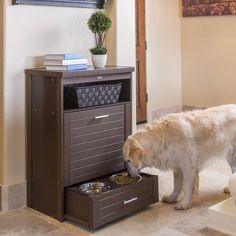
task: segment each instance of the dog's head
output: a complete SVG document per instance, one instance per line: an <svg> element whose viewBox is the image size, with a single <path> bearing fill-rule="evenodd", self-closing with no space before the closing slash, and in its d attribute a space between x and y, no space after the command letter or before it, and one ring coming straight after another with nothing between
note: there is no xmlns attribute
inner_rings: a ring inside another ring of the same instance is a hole
<svg viewBox="0 0 236 236"><path fill-rule="evenodd" d="M138 175L142 167L142 161L145 155L145 151L138 141L136 139L128 138L125 143L123 149L124 158L126 162L128 172L130 176L134 177Z"/></svg>

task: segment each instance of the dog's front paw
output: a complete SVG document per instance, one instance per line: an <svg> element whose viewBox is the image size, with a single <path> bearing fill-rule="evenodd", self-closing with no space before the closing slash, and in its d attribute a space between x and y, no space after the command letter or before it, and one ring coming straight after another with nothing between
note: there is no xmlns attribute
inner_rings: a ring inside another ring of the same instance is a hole
<svg viewBox="0 0 236 236"><path fill-rule="evenodd" d="M169 204L176 203L176 199L174 199L169 196L165 196L162 198L162 202L169 203Z"/></svg>
<svg viewBox="0 0 236 236"><path fill-rule="evenodd" d="M190 208L191 206L191 204L187 204L182 201L180 202L179 203L175 205L175 209L178 210L186 210Z"/></svg>
<svg viewBox="0 0 236 236"><path fill-rule="evenodd" d="M229 188L227 187L226 186L223 190L224 193L226 194L230 194Z"/></svg>

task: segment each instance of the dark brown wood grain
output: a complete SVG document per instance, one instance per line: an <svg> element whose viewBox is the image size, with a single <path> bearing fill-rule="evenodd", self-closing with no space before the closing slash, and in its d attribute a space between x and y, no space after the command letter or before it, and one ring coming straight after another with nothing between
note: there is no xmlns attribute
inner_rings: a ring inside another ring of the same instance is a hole
<svg viewBox="0 0 236 236"><path fill-rule="evenodd" d="M57 218L57 185L58 181L57 168L58 155L60 155L57 151L57 119L59 119L60 114L56 114L56 84L54 79L50 78L44 78L41 76L37 76L31 78L31 133L31 156L29 173L31 173L31 207L53 217Z"/></svg>
<svg viewBox="0 0 236 236"><path fill-rule="evenodd" d="M127 136L131 134L132 130L131 108L132 98L131 92L132 88L132 73L135 69L128 67L119 67L111 66L101 69L95 69L91 67L87 70L83 71L71 71L67 72L55 71L47 71L43 69L34 69L26 70L27 123L27 205L35 209L59 220L63 222L65 213L64 211L65 203L69 205L74 203L64 197L65 187L76 184L119 171L124 169L124 162L122 152L123 144ZM96 107L91 107L80 109L64 110L64 90L65 86L71 85L75 86L80 85L97 83L114 83L114 81L122 84L120 99L117 104L112 104ZM105 113L110 116L105 119L94 119L95 116L104 115ZM77 220L86 225L87 220L85 211L83 218ZM88 211L94 211L90 201ZM80 216L67 216L68 219L78 218ZM75 199L73 196L68 199Z"/></svg>
<svg viewBox="0 0 236 236"><path fill-rule="evenodd" d="M146 102L147 104L146 87L146 42L145 21L145 0L136 0L136 97L137 123L142 123L146 122L147 118L147 107Z"/></svg>
<svg viewBox="0 0 236 236"><path fill-rule="evenodd" d="M64 133L65 135L64 140L69 140L64 147L67 154L65 157L65 162L70 164L70 168L65 169L65 177L70 176L70 179L66 181L69 185L84 181L87 179L95 178L105 174L114 173L112 172L124 169L124 161L122 151L122 147L125 140L124 133L124 122L126 114L124 110L125 105L115 105L107 107L94 109L84 111L65 114L65 121L64 119L65 129ZM96 116L100 116L103 115L109 116L107 117L99 119L95 119ZM70 127L68 131L66 127ZM70 172L68 174L66 170Z"/></svg>
<svg viewBox="0 0 236 236"><path fill-rule="evenodd" d="M142 174L143 179L139 182L133 184L117 186L113 189L107 192L102 193L98 195L88 195L84 194L79 191L79 186L80 185L66 188L66 196L65 213L66 218L79 222L79 223L94 229L119 218L126 215L141 209L144 207L149 205L158 201L158 195L157 197L158 187L158 178L159 177L145 174ZM100 180L109 183L109 181L106 177ZM90 215L84 216L85 212ZM73 199L74 199L70 201L67 199ZM96 181L100 181L98 178ZM90 206L92 205L92 211Z"/></svg>

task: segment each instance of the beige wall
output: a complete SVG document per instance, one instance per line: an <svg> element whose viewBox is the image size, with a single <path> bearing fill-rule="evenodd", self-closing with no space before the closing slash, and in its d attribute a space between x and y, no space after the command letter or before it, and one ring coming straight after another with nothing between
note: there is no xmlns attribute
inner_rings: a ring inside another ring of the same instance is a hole
<svg viewBox="0 0 236 236"><path fill-rule="evenodd" d="M6 165L6 178L4 182L5 185L10 185L21 182L25 180L26 135L25 110L25 84L24 69L40 66L42 65L42 55L47 53L70 52L80 52L90 59L90 54L88 50L93 44L93 36L87 26L87 19L95 9L88 9L68 8L60 7L30 6L11 6L11 0L4 0L6 4L5 10L5 50L6 56L4 84L5 100L4 99L5 131L6 148L4 158ZM128 65L135 66L135 53L134 0L128 0L125 6L122 0L111 1L109 13L112 17L114 25L110 33L109 58L110 64ZM124 28L127 30L125 36L121 33ZM130 16L128 23L125 16ZM134 82L133 89L136 87ZM120 32L118 37L117 31ZM133 108L135 112L135 104Z"/></svg>
<svg viewBox="0 0 236 236"><path fill-rule="evenodd" d="M116 13L117 9L116 3L121 0L108 0L106 4L106 12L111 19L112 20L112 24L111 27L106 36L106 45L108 49L108 59L107 63L110 65L115 65L117 64L116 53L116 36L117 38L116 29L117 23L116 19L117 15Z"/></svg>
<svg viewBox="0 0 236 236"><path fill-rule="evenodd" d="M181 35L181 24L179 12L179 1L167 0L146 0L146 36L148 44L147 53L147 91L149 95L148 110L148 120L152 121L152 113L157 109L165 107L181 106ZM125 5L123 4L123 0L109 0L107 6L107 10L113 21L113 26L108 36L108 45L110 54L109 59L110 64L126 65L135 66L135 1L133 0L126 1ZM136 121L136 86L135 73L133 73L133 127L135 127Z"/></svg>
<svg viewBox="0 0 236 236"><path fill-rule="evenodd" d="M3 29L3 1L1 1L0 4L0 185L2 185L4 181L3 180L4 171L3 154L3 139L4 135L3 126L3 34L4 36Z"/></svg>
<svg viewBox="0 0 236 236"><path fill-rule="evenodd" d="M25 180L26 134L25 113L25 84L24 69L41 65L42 61L39 57L46 53L73 52L80 52L90 58L88 49L93 45L93 36L87 26L87 19L94 10L90 9L69 8L57 7L31 6L11 6L11 0L4 0L7 4L5 11L6 22L5 47L6 57L4 85L5 94L4 109L5 114L6 146L5 160L6 162L6 178L4 184L8 185L18 183Z"/></svg>
<svg viewBox="0 0 236 236"><path fill-rule="evenodd" d="M109 32L107 39L108 43L107 45L109 50L108 53L108 63L110 64L122 66L128 66L135 67L136 62L135 57L136 44L135 39L135 0L126 0L125 5L123 0L108 0L106 9L112 20L113 24L111 29ZM133 125L133 131L137 130L136 129L136 88L135 73L133 73L132 82L132 95L133 93L132 102L132 113L133 117L132 121Z"/></svg>
<svg viewBox="0 0 236 236"><path fill-rule="evenodd" d="M136 55L135 22L135 0L126 0L125 5L123 0L116 0L116 61L117 65L122 66L130 66L135 67L136 63L136 58L135 53ZM132 122L133 132L137 131L136 130L136 78L135 73L133 73L132 82Z"/></svg>
<svg viewBox="0 0 236 236"><path fill-rule="evenodd" d="M181 21L179 7L180 2L177 0L146 0L146 21L147 29L146 27L147 49L147 90L149 95L148 110L148 120L151 121L152 117L152 112L157 109L166 107L181 106L181 96L182 98L181 89Z"/></svg>
<svg viewBox="0 0 236 236"><path fill-rule="evenodd" d="M182 19L182 35L183 83L183 90L182 94L183 98L183 104L205 107L221 104L230 103L236 103L236 62L235 58L236 52L236 16L220 16L218 17L190 17Z"/></svg>

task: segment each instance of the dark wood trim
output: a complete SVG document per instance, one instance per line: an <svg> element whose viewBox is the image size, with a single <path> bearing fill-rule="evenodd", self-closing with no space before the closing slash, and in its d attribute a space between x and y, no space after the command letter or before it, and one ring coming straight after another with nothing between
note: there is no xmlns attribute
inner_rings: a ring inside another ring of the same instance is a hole
<svg viewBox="0 0 236 236"><path fill-rule="evenodd" d="M104 6L105 0L12 0L12 4L15 5L39 5L54 6L69 7L88 8L97 8L101 9L105 7Z"/></svg>
<svg viewBox="0 0 236 236"><path fill-rule="evenodd" d="M158 184L158 176L153 175L153 200L154 202L158 202L159 201L159 197Z"/></svg>
<svg viewBox="0 0 236 236"><path fill-rule="evenodd" d="M63 86L61 80L56 80L55 78L51 79L56 82L56 111L55 111L57 119L56 118L57 124L57 181L58 179L57 188L57 200L58 198L57 207L57 218L60 222L64 220L64 206L63 208L64 200L64 178L63 180L64 172L64 164L63 159L64 159L63 155L64 151L63 142L63 118L64 120L63 113Z"/></svg>
<svg viewBox="0 0 236 236"><path fill-rule="evenodd" d="M27 159L26 163L27 167L27 174L26 172L27 180L27 206L31 207L31 182L32 178L31 173L31 135L31 81L32 79L30 74L27 74L26 85L26 105L27 123Z"/></svg>
<svg viewBox="0 0 236 236"><path fill-rule="evenodd" d="M76 77L89 76L97 76L97 77L98 82L100 80L104 80L99 77L98 76L103 75L108 75L128 73L135 71L133 67L122 67L110 66L106 66L106 68L99 69L92 66L89 66L88 69L84 70L64 71L47 71L47 70L43 68L33 69L34 70L30 69L26 70L27 72L28 73L34 75L41 75L45 76L56 77L57 79L66 78L66 79Z"/></svg>
<svg viewBox="0 0 236 236"><path fill-rule="evenodd" d="M147 92L146 85L146 42L145 21L145 0L136 0L136 101L137 119L137 123L145 123L147 119L147 107L146 90Z"/></svg>
<svg viewBox="0 0 236 236"><path fill-rule="evenodd" d="M64 155L63 159L64 165L63 175L64 175L64 186L69 186L70 184L71 177L70 166L71 161L70 156L71 156L70 149L68 148L70 145L70 122L69 122L71 118L71 112L69 112L64 114L64 128L63 126L64 132L63 130L64 136L63 144L64 146ZM66 173L68 174L65 175L65 173Z"/></svg>

